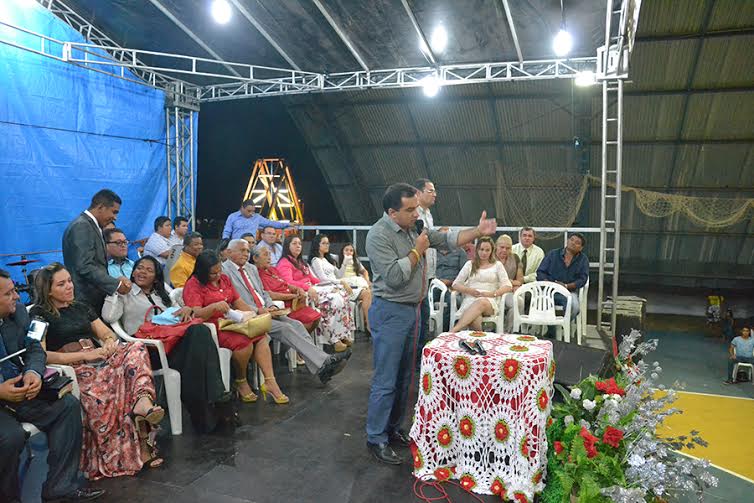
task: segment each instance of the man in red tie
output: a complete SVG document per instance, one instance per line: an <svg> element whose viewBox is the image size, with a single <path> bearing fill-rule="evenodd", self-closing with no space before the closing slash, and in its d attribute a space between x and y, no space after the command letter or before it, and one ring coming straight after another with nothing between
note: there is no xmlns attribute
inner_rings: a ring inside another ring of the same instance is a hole
<svg viewBox="0 0 754 503"><path fill-rule="evenodd" d="M293 348L303 359L309 371L317 376L323 384L344 369L347 360L352 355L350 350L332 355L328 355L314 344L311 336L302 323L285 316L273 317L271 330L267 333L273 340L277 340L286 346ZM270 296L264 290L256 267L248 262L250 254L249 243L243 239L233 239L228 245L227 251L228 259L223 262L223 271L231 280L234 287L245 302L256 309L260 313L266 312L275 306Z"/></svg>

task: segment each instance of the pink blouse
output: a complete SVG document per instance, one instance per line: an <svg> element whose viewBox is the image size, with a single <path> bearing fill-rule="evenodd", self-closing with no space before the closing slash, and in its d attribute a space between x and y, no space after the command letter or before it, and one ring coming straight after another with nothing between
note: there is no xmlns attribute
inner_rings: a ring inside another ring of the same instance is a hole
<svg viewBox="0 0 754 503"><path fill-rule="evenodd" d="M282 279L286 281L287 283L301 288L307 291L312 286L317 284L321 281L313 275L308 267L304 267L304 271L297 269L287 257L282 257L276 266L277 271Z"/></svg>

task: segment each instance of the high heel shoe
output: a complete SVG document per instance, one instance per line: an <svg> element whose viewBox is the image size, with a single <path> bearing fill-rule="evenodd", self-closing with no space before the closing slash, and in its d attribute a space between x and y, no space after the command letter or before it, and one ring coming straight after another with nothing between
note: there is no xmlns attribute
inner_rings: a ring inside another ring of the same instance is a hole
<svg viewBox="0 0 754 503"><path fill-rule="evenodd" d="M290 402L290 398L281 392L281 395L277 397L270 391L270 395L272 396L273 400L276 404L286 404ZM260 390L265 401L267 400L267 395L268 391L266 383L261 383ZM265 378L266 381L275 381L275 378Z"/></svg>
<svg viewBox="0 0 754 503"><path fill-rule="evenodd" d="M130 413L131 418L136 422L137 419L141 419L154 426L158 425L164 417L165 413L164 409L158 405L152 403L151 407L143 414L137 414L135 411L137 405L144 397L152 401L151 395L145 393L138 395Z"/></svg>
<svg viewBox="0 0 754 503"><path fill-rule="evenodd" d="M239 385L247 383L247 379L235 379L236 389L236 393L240 400L245 403L253 403L258 400L258 396L252 392L243 396L238 388Z"/></svg>

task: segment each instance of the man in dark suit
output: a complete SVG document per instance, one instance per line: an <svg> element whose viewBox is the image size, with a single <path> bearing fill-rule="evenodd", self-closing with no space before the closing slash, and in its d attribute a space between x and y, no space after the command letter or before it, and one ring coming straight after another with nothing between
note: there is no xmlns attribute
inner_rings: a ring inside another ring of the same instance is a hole
<svg viewBox="0 0 754 503"><path fill-rule="evenodd" d="M0 365L0 461L0 501L17 502L19 497L18 476L19 458L26 440L26 433L19 422L28 422L47 434L49 448L48 461L49 469L42 495L44 501L85 501L94 499L102 495L104 491L80 487L78 476L82 429L79 401L69 394L55 401L46 401L36 398L42 386L41 376L45 373L46 355L39 342L26 336L30 322L25 306L19 302L19 296L7 271L0 270L0 360L6 359ZM6 358L24 348L22 355Z"/></svg>
<svg viewBox="0 0 754 503"><path fill-rule="evenodd" d="M76 299L89 304L97 313L101 312L105 297L116 292L123 294L130 292L131 284L127 277L112 278L108 273L107 258L102 229L116 220L122 202L119 196L109 189L102 189L94 195L89 208L82 213L69 224L64 233L62 243L64 263L73 280Z"/></svg>

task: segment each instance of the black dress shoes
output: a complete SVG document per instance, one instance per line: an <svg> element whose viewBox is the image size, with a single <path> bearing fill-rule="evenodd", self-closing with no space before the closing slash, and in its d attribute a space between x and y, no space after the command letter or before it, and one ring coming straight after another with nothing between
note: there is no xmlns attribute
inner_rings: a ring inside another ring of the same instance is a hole
<svg viewBox="0 0 754 503"><path fill-rule="evenodd" d="M377 460L383 463L393 465L398 465L402 463L401 459L387 443L378 444L374 444L367 442L367 448Z"/></svg>
<svg viewBox="0 0 754 503"><path fill-rule="evenodd" d="M411 440L409 436L403 430L397 430L389 435L389 442L395 444L405 446L409 446Z"/></svg>
<svg viewBox="0 0 754 503"><path fill-rule="evenodd" d="M345 367L348 359L351 357L352 353L350 349L346 349L344 352L336 353L328 357L317 373L318 377L323 384L327 383L333 376L341 372Z"/></svg>
<svg viewBox="0 0 754 503"><path fill-rule="evenodd" d="M46 503L75 503L95 500L96 499L104 495L106 491L101 489L97 489L85 487L76 490L73 492L63 497L43 500Z"/></svg>

